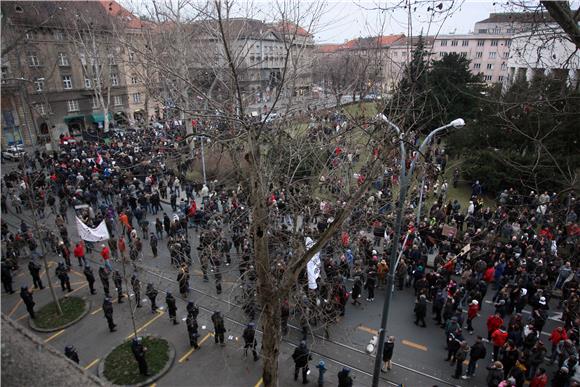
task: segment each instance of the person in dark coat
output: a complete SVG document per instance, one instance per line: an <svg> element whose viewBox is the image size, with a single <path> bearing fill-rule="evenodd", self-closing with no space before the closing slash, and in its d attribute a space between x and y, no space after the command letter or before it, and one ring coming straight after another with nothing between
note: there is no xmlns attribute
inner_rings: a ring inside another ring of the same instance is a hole
<svg viewBox="0 0 580 387"><path fill-rule="evenodd" d="M40 277L40 272L41 268L40 264L37 263L35 259L33 259L28 263L28 268L33 280L33 285L35 289L44 289L44 287Z"/></svg>
<svg viewBox="0 0 580 387"><path fill-rule="evenodd" d="M362 291L362 282L360 278L360 276L356 276L354 280L354 285L353 285L351 297L352 297L352 304L355 305L361 305L360 301L358 301L358 299L361 295Z"/></svg>
<svg viewBox="0 0 580 387"><path fill-rule="evenodd" d="M104 315L107 320L108 325L110 332L115 332L116 330L116 325L113 320L113 309L112 302L111 298L107 297L105 297L103 302L102 309L104 313Z"/></svg>
<svg viewBox="0 0 580 387"><path fill-rule="evenodd" d="M133 339L131 347L134 356L138 364L140 374L144 376L149 376L148 370L148 366L146 360L145 355L148 349L143 345L141 337L137 337Z"/></svg>
<svg viewBox="0 0 580 387"><path fill-rule="evenodd" d="M189 301L186 307L187 313L192 315L194 319L197 319L197 317L199 313L199 309L195 304L193 301Z"/></svg>
<svg viewBox="0 0 580 387"><path fill-rule="evenodd" d="M35 315L34 308L35 303L33 299L33 295L26 285L22 286L21 287L20 295L24 303L29 314L32 319L35 319Z"/></svg>
<svg viewBox="0 0 580 387"><path fill-rule="evenodd" d="M470 352L470 356L466 374L463 378L464 379L474 376L476 370L477 362L482 359L486 359L487 352L481 336L477 336L476 341L472 346Z"/></svg>
<svg viewBox="0 0 580 387"><path fill-rule="evenodd" d="M11 294L16 293L13 289L13 283L12 270L10 266L6 262L2 262L1 265L1 281L3 285L6 292L6 293Z"/></svg>
<svg viewBox="0 0 580 387"><path fill-rule="evenodd" d="M58 278L60 281L62 291L68 290L68 292L71 292L72 290L70 283L70 279L68 275L67 267L64 262L60 262L55 270L55 273Z"/></svg>
<svg viewBox="0 0 580 387"><path fill-rule="evenodd" d="M226 331L224 323L224 319L219 311L217 311L212 314L211 319L214 325L215 341L216 345L219 342L222 346L225 345L224 338L224 334Z"/></svg>
<svg viewBox="0 0 580 387"><path fill-rule="evenodd" d="M384 344L382 358L384 365L383 363L383 367L381 370L382 372L386 372L386 370L391 370L392 366L392 360L394 349L395 337L393 336L389 336Z"/></svg>
<svg viewBox="0 0 580 387"><path fill-rule="evenodd" d="M114 286L115 286L117 291L118 301L119 304L123 303L122 299L124 298L122 287L123 278L118 270L115 270L112 277L113 279Z"/></svg>
<svg viewBox="0 0 580 387"><path fill-rule="evenodd" d="M150 235L150 244L153 255L153 257L157 257L158 255L158 247L157 249L158 244L158 240L154 233L152 232Z"/></svg>
<svg viewBox="0 0 580 387"><path fill-rule="evenodd" d="M98 272L100 279L102 283L104 292L107 298L108 297L110 296L109 290L110 286L109 281L109 273L107 269L103 266L100 266Z"/></svg>
<svg viewBox="0 0 580 387"><path fill-rule="evenodd" d="M158 296L158 291L154 288L152 283L148 283L146 289L146 296L150 299L151 305L151 309L152 313L156 313L157 309L156 300L157 294Z"/></svg>
<svg viewBox="0 0 580 387"><path fill-rule="evenodd" d="M166 299L167 308L170 320L174 321L173 322L173 325L176 325L180 323L177 320L176 314L177 310L176 301L175 299L170 292L167 292Z"/></svg>
<svg viewBox="0 0 580 387"><path fill-rule="evenodd" d="M308 369L308 363L312 358L309 349L307 348L306 341L302 340L300 344L295 350L292 356L295 363L294 378L295 382L298 378L299 370L302 370L302 379L304 385L308 383L307 377Z"/></svg>
<svg viewBox="0 0 580 387"><path fill-rule="evenodd" d="M142 307L141 302L141 285L140 281L134 273L131 278L131 285L135 296L136 304L137 309Z"/></svg>
<svg viewBox="0 0 580 387"><path fill-rule="evenodd" d="M427 307L426 296L423 294L421 294L415 305L415 306L414 310L416 318L414 324L418 326L420 322L421 323L421 327L426 327L425 318L427 311Z"/></svg>
<svg viewBox="0 0 580 387"><path fill-rule="evenodd" d="M351 370L347 367L344 367L338 374L338 378L339 384L338 382L338 387L352 387L353 385L353 380L351 376L350 375Z"/></svg>
<svg viewBox="0 0 580 387"><path fill-rule="evenodd" d="M178 281L180 294L185 297L188 294L189 290L189 281L190 277L189 272L187 265L182 265L182 266L178 274L177 281Z"/></svg>
<svg viewBox="0 0 580 387"><path fill-rule="evenodd" d="M193 313L188 313L188 315L186 319L186 324L189 338L190 344L194 349L198 349L199 345L197 344L197 340L199 336L198 331L198 324L196 319L197 315Z"/></svg>
<svg viewBox="0 0 580 387"><path fill-rule="evenodd" d="M90 293L92 294L96 294L96 292L94 288L95 278L92 269L88 264L84 268L83 273L85 276L87 280L90 289Z"/></svg>
<svg viewBox="0 0 580 387"><path fill-rule="evenodd" d="M370 302L374 301L374 292L376 284L376 273L373 269L369 269L369 271L367 275L367 279L365 285L365 289L366 287L368 295L366 300Z"/></svg>
<svg viewBox="0 0 580 387"><path fill-rule="evenodd" d="M74 346L71 345L67 345L64 352L65 356L76 363L79 364L80 360L79 359L78 353L74 347Z"/></svg>
<svg viewBox="0 0 580 387"><path fill-rule="evenodd" d="M255 323L249 323L243 332L243 338L245 343L244 346L244 356L247 357L248 348L251 348L253 356L254 361L257 361L259 358L256 349L257 345L257 341L255 337Z"/></svg>

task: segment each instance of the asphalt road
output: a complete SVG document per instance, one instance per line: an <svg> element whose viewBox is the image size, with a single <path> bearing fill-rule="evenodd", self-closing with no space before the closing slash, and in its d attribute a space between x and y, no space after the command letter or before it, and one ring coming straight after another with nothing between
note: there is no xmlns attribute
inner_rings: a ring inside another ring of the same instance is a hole
<svg viewBox="0 0 580 387"><path fill-rule="evenodd" d="M151 282L160 290L156 304L164 306L165 291L171 291L178 299L178 318L185 319L185 301L178 298L175 269L171 266L165 240L159 240L159 258L152 257L148 241L144 241L144 257L139 270L142 285L143 307L135 311L135 325L139 335L152 334L165 337L175 346L177 358L172 370L155 384L159 386L181 386L193 384L203 386L260 386L261 364L243 356L242 332L247 319L235 302L239 290L237 257L234 252L232 266L222 266L224 273L224 292L217 296L213 279L208 284L202 281L199 261L193 261L190 298L200 306L199 318L201 349L191 352L184 322L174 327L163 309L157 314L152 314L144 294L145 283ZM487 372L484 368L489 362L492 347L488 347L488 361L480 361L476 376L468 381L451 379L453 369L445 360L445 337L442 329L435 326L429 317L427 329L414 326L413 305L414 298L411 288L394 294L388 334L396 336L393 370L382 375L381 385L386 386L403 384L407 386L484 385ZM316 382L317 370L313 367L323 358L330 370L325 374L329 385L337 385L337 372L344 366L352 368L356 386L370 386L374 359L363 351L380 324L384 290L377 289L375 302L367 303L362 296L362 307L348 304L345 317L330 328L330 340L324 340L322 331L315 329L309 341L314 354L311 364L310 384ZM59 332L39 335L49 344L60 350L70 343L78 349L82 366L96 372L98 361L111 349L133 333L128 301L120 305L114 304L114 318L119 331L110 333L100 307L103 297L100 281L96 282L97 295L90 295L84 276L78 266L73 266L71 277L73 294L85 297L92 301L91 312L78 324ZM300 339L300 330L292 328L282 345L279 363L281 385L293 385L293 362L290 355ZM27 314L18 294L3 294L1 302L2 312L23 324L27 324ZM210 317L214 310L221 310L226 317L227 347L216 346L213 341ZM485 320L493 311L493 305L485 303L480 317L474 321L475 332L485 336ZM26 268L27 261L23 261L14 281L15 289L24 283L31 284L31 279ZM34 293L37 308L51 301L49 289L45 289ZM546 325L542 337L545 341L549 332L560 323L557 319L558 311L551 311L551 318ZM11 229L18 226L21 221L12 212L2 217L8 222ZM72 243L77 240L72 210L69 215L69 232ZM199 236L190 229L189 235L195 257ZM87 257L92 261L95 275L100 257L96 251ZM25 211L24 218L28 225L32 224L29 211ZM53 216L41 221L53 227ZM57 262L60 258L49 254L50 262ZM164 204L164 208L171 217L171 207ZM50 274L56 284L53 265ZM467 340L472 344L475 338L467 335ZM63 293L57 284L57 295ZM120 264L114 263L115 269L121 269ZM128 275L132 274L133 268L127 268ZM488 301L494 292L488 291ZM292 326L298 325L296 321L291 321Z"/></svg>

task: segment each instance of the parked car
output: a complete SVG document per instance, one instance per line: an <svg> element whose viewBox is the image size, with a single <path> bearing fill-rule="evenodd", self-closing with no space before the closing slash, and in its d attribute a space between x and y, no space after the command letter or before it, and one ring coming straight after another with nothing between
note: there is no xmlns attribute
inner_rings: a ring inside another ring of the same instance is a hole
<svg viewBox="0 0 580 387"><path fill-rule="evenodd" d="M23 149L23 145L15 145L17 146L12 145L2 151L2 159L7 160L13 161L21 159L26 153Z"/></svg>

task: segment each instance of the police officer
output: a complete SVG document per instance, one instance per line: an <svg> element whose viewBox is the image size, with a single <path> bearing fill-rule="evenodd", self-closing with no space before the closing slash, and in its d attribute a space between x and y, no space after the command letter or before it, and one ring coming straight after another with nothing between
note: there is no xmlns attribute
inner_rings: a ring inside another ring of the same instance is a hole
<svg viewBox="0 0 580 387"><path fill-rule="evenodd" d="M118 270L116 270L113 274L113 282L116 288L117 292L118 300L118 304L123 303L122 299L123 299L122 281L122 277Z"/></svg>
<svg viewBox="0 0 580 387"><path fill-rule="evenodd" d="M147 348L143 346L142 339L141 337L137 337L133 339L131 348L134 356L139 366L139 371L141 375L145 376L149 376L147 363L145 357L145 353L147 352Z"/></svg>
<svg viewBox="0 0 580 387"><path fill-rule="evenodd" d="M254 361L257 361L259 358L256 350L257 342L255 335L255 324L251 321L243 331L243 338L245 343L244 346L244 356L247 357L248 348L251 348L253 355Z"/></svg>
<svg viewBox="0 0 580 387"><path fill-rule="evenodd" d="M109 287L110 289L109 278L109 273L107 269L103 266L100 266L98 272L100 279L102 283L104 292L107 298L108 297L110 296Z"/></svg>
<svg viewBox="0 0 580 387"><path fill-rule="evenodd" d="M167 292L166 299L167 308L170 320L174 321L173 322L173 325L177 325L178 323L176 316L177 309L176 305L176 301L175 299L170 292Z"/></svg>
<svg viewBox="0 0 580 387"><path fill-rule="evenodd" d="M95 278L92 269L89 265L86 265L83 271L84 274L87 280L90 290L91 294L96 294L96 292L94 288Z"/></svg>
<svg viewBox="0 0 580 387"><path fill-rule="evenodd" d="M105 297L104 301L103 302L102 308L109 327L110 332L115 332L116 330L116 325L113 320L113 310L112 301L110 297Z"/></svg>
<svg viewBox="0 0 580 387"><path fill-rule="evenodd" d="M303 384L308 383L307 377L308 367L308 363L312 358L309 349L307 348L306 341L302 340L300 344L295 350L292 356L295 363L294 380L298 380L299 371L302 370L302 374Z"/></svg>
<svg viewBox="0 0 580 387"><path fill-rule="evenodd" d="M197 315L197 314L192 313L188 313L188 315L186 319L186 324L189 338L190 344L194 349L198 349L200 347L197 343L198 335L199 337L198 330L198 324L196 319Z"/></svg>
<svg viewBox="0 0 580 387"><path fill-rule="evenodd" d="M199 313L199 309L195 304L193 301L189 301L186 307L187 313L192 315L194 319L197 319L197 317Z"/></svg>
<svg viewBox="0 0 580 387"><path fill-rule="evenodd" d="M60 281L62 291L68 290L68 292L71 292L72 290L70 283L70 279L68 275L67 267L64 262L60 262L57 267L55 271L56 275Z"/></svg>
<svg viewBox="0 0 580 387"><path fill-rule="evenodd" d="M64 352L65 356L76 363L79 364L80 361L79 358L78 354L75 347L71 345L67 345Z"/></svg>
<svg viewBox="0 0 580 387"><path fill-rule="evenodd" d="M40 289L44 289L40 276L40 272L41 268L40 264L37 263L35 259L33 259L28 263L28 268L33 280L33 285L35 289L40 288Z"/></svg>
<svg viewBox="0 0 580 387"><path fill-rule="evenodd" d="M26 306L26 308L32 319L35 319L34 307L35 303L33 299L33 295L26 285L22 285L24 286L21 286L21 290L20 295L23 301Z"/></svg>
<svg viewBox="0 0 580 387"><path fill-rule="evenodd" d="M13 289L13 283L12 268L7 263L3 261L1 264L1 281L3 285L6 292L10 294L16 293Z"/></svg>
<svg viewBox="0 0 580 387"><path fill-rule="evenodd" d="M136 304L137 309L142 307L141 302L141 285L140 281L134 273L131 278L131 284L133 291L134 292L137 305Z"/></svg>
<svg viewBox="0 0 580 387"><path fill-rule="evenodd" d="M153 314L157 311L156 298L158 294L158 291L154 288L152 283L148 283L146 290L146 296L150 299L151 305L151 310Z"/></svg>
<svg viewBox="0 0 580 387"><path fill-rule="evenodd" d="M218 342L223 346L225 345L224 338L224 334L226 331L223 318L220 312L216 311L212 315L211 319L214 325L215 341L216 345Z"/></svg>

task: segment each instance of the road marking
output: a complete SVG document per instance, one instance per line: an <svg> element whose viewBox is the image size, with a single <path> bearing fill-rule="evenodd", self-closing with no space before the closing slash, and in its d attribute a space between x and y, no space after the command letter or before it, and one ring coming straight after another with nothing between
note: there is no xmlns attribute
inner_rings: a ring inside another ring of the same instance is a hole
<svg viewBox="0 0 580 387"><path fill-rule="evenodd" d="M181 363L182 363L187 360L190 355L195 351L195 348L192 348L187 352L180 358L178 362ZM214 336L214 334L210 332L206 334L206 335L198 344L198 346L200 346L210 337Z"/></svg>
<svg viewBox="0 0 580 387"><path fill-rule="evenodd" d="M149 386L150 387L156 387L156 383L154 383Z"/></svg>
<svg viewBox="0 0 580 387"><path fill-rule="evenodd" d="M98 363L100 359L98 358L97 358L94 360L86 366L85 365L84 369L87 370L91 368Z"/></svg>
<svg viewBox="0 0 580 387"><path fill-rule="evenodd" d="M83 275L85 274L82 274L71 268L70 272L71 271L74 275L75 274L84 279L87 278Z"/></svg>
<svg viewBox="0 0 580 387"><path fill-rule="evenodd" d="M9 311L8 317L10 317L15 313L18 308L23 302L23 301L21 298L15 305L10 312Z"/></svg>
<svg viewBox="0 0 580 387"><path fill-rule="evenodd" d="M165 314L165 312L158 312L157 315L150 320L141 327L134 333L131 333L128 337L127 335L126 339L129 339L133 337L135 333L139 333L140 332L151 324L159 318Z"/></svg>
<svg viewBox="0 0 580 387"><path fill-rule="evenodd" d="M257 383L256 383L254 387L261 387L263 384L263 378L261 377Z"/></svg>
<svg viewBox="0 0 580 387"><path fill-rule="evenodd" d="M65 298L78 291L79 290L80 290L88 286L88 283L85 283L85 284L73 290L65 295Z"/></svg>
<svg viewBox="0 0 580 387"><path fill-rule="evenodd" d="M65 329L62 329L62 330L54 334L45 340L44 342L47 343L55 338L59 336L65 332Z"/></svg>
<svg viewBox="0 0 580 387"><path fill-rule="evenodd" d="M20 321L30 315L27 313L17 318L16 321Z"/></svg>
<svg viewBox="0 0 580 387"><path fill-rule="evenodd" d="M369 333L373 335L378 335L378 331L362 325L360 325L356 328L358 329L365 332Z"/></svg>
<svg viewBox="0 0 580 387"><path fill-rule="evenodd" d="M402 340L401 343L412 348L424 351L428 351L427 347L407 340Z"/></svg>
<svg viewBox="0 0 580 387"><path fill-rule="evenodd" d="M80 281L76 282L71 282L71 284L70 282L71 286L78 285L86 283L86 281Z"/></svg>

